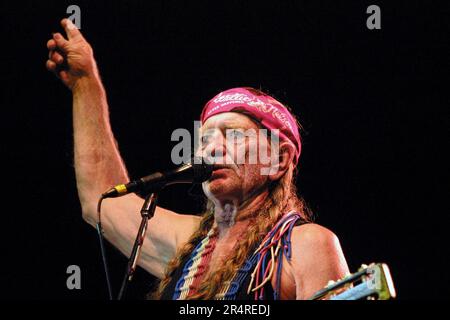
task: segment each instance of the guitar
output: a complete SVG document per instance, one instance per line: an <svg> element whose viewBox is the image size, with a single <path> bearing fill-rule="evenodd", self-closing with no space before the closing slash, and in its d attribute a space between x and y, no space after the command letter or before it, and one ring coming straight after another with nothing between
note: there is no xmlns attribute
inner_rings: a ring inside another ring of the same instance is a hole
<svg viewBox="0 0 450 320"><path fill-rule="evenodd" d="M396 292L388 266L383 263L373 263L369 265L362 265L358 272L350 274L335 282L331 280L326 287L312 296L309 300L388 300L396 297Z"/></svg>

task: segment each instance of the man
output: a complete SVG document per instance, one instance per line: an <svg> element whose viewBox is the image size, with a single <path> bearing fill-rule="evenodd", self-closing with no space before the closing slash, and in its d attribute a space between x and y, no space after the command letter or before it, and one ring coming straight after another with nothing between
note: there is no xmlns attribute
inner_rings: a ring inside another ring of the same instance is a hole
<svg viewBox="0 0 450 320"><path fill-rule="evenodd" d="M163 281L154 297L166 299L306 299L325 286L329 280L338 280L349 271L337 238L330 230L310 222L306 208L295 192L295 168L302 148L296 120L281 103L259 91L249 88L236 88L219 94L206 105L202 113L201 144L197 154L212 157L216 164L212 177L202 185L209 202L203 216L179 214L158 206L154 216L150 221L140 260L140 266ZM61 23L68 37L56 32L48 42L49 58L46 64L73 93L74 158L78 191L84 219L93 226L96 222L96 206L99 196L109 187L129 180L126 168L122 160L110 126L107 101L91 47L72 23L65 18ZM144 200L133 194L111 201L104 201L102 220L106 238L124 254L129 256L140 221L139 210ZM249 161L253 146L270 151L271 159L269 163ZM257 131L268 128L275 134L249 139L241 134L249 130ZM244 161L237 161L239 153L244 155ZM273 148L273 139L280 141ZM228 133L234 138L229 141Z"/></svg>

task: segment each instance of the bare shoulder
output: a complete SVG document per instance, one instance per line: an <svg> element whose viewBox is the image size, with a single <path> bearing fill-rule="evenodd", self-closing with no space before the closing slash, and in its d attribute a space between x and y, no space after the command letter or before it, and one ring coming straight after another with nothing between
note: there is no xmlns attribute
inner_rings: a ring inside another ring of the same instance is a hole
<svg viewBox="0 0 450 320"><path fill-rule="evenodd" d="M336 280L343 277L348 271L348 267L338 238L331 230L317 224L304 224L293 229L291 236L292 250L291 268L296 284L296 295L297 299L303 299L310 296L320 289L324 287L329 280Z"/></svg>
<svg viewBox="0 0 450 320"><path fill-rule="evenodd" d="M291 238L293 245L308 246L328 246L339 245L339 241L337 236L330 230L320 225L312 223L308 223L293 228Z"/></svg>

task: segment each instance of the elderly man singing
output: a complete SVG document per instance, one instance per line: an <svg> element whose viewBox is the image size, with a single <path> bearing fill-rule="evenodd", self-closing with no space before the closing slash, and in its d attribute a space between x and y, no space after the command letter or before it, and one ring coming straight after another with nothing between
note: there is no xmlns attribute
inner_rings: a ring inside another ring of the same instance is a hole
<svg viewBox="0 0 450 320"><path fill-rule="evenodd" d="M338 280L349 271L337 237L329 230L310 221L309 212L303 200L297 195L295 185L296 167L302 150L298 122L286 106L263 92L252 88L242 87L223 91L206 103L201 113L200 143L197 154L214 160L214 170L210 179L202 184L207 200L206 210L200 215L179 214L158 206L150 221L139 265L162 281L151 297L160 299L306 299L325 286L329 280ZM48 42L49 56L46 67L55 73L73 93L74 158L78 191L84 219L94 227L97 221L96 206L98 198L109 187L129 180L125 165L121 158L110 126L106 94L101 81L91 47L76 27L66 18L61 23L68 37L56 32ZM114 200L104 202L102 222L106 238L124 254L129 256L140 221L139 210L144 201L134 193ZM264 160L261 154L270 154Z"/></svg>

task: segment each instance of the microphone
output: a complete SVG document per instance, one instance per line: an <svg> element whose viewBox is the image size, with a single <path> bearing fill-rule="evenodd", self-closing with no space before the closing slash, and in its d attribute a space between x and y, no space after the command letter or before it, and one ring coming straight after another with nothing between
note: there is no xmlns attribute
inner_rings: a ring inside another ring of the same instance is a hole
<svg viewBox="0 0 450 320"><path fill-rule="evenodd" d="M148 193L158 191L168 185L184 183L201 183L207 180L211 177L214 166L204 162L202 158L193 158L190 163L182 165L170 171L162 172L157 172L125 184L120 184L113 187L101 195L103 199L119 197L131 193Z"/></svg>

